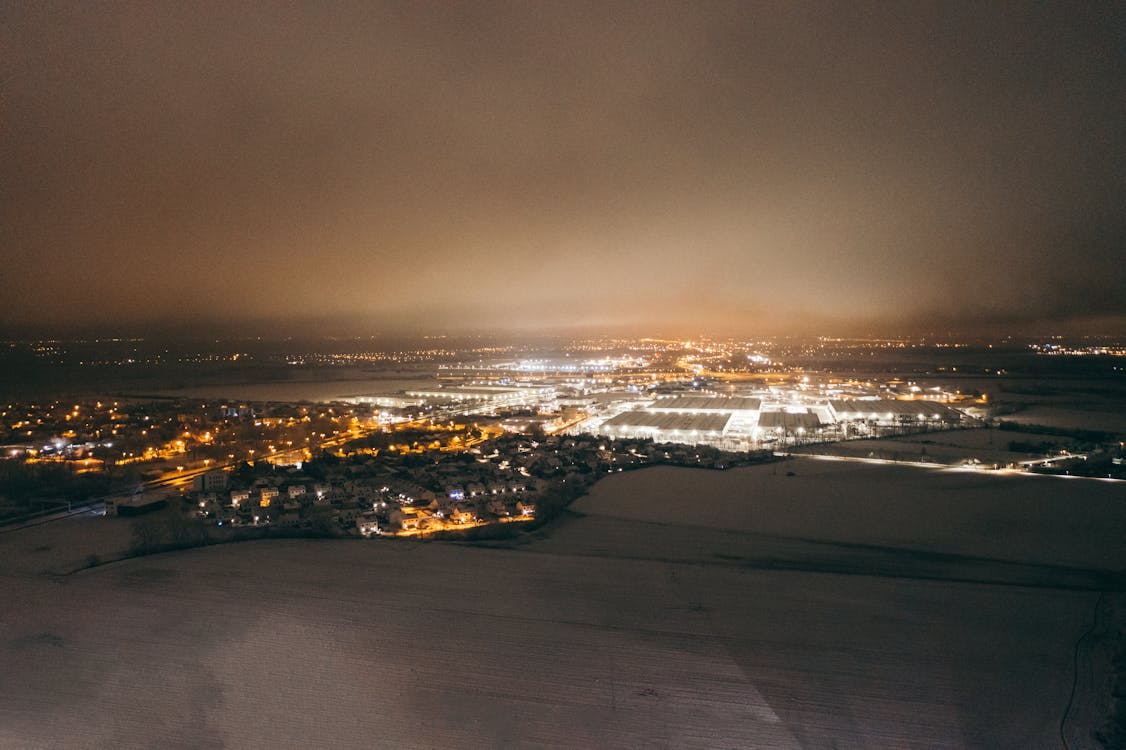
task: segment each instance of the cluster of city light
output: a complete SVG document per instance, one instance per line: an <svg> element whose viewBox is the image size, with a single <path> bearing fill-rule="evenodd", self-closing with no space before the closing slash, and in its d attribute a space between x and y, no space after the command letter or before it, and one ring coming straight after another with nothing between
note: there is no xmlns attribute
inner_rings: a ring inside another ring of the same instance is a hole
<svg viewBox="0 0 1126 750"><path fill-rule="evenodd" d="M1126 356L1126 345L1098 345L1072 346L1061 344L1044 343L1028 345L1035 354L1057 356Z"/></svg>

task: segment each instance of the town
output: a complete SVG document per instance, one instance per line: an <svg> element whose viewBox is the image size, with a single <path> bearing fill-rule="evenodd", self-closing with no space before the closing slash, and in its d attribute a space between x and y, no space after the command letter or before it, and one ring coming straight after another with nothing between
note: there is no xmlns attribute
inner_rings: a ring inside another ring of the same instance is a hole
<svg viewBox="0 0 1126 750"><path fill-rule="evenodd" d="M650 440L501 434L489 441L452 452L447 444L388 450L356 451L343 458L326 451L320 458L286 467L263 462L245 463L230 473L215 470L194 476L191 492L177 495L187 512L220 526L272 526L333 534L409 536L469 530L485 526L550 519L604 474L658 464L719 469L772 459L771 453L733 454L709 447L654 443ZM169 494L153 492L105 502L107 514L135 514L169 501Z"/></svg>
<svg viewBox="0 0 1126 750"><path fill-rule="evenodd" d="M926 433L1003 425L988 392L1008 372L998 366L971 373L941 366L915 373L854 363L884 352L962 350L963 344L821 339L810 343L716 340L606 339L569 341L553 348L432 345L384 354L346 348L275 352L260 359L316 378L361 361L369 375L394 366L396 388L381 378L342 381L326 400L202 399L172 392L3 404L0 410L0 519L17 520L94 510L113 516L167 507L217 529L262 528L369 536L415 536L457 532L544 520L604 474L657 462L718 468L797 453L863 457L908 456L928 462L1114 477L1124 472L1120 449L1108 452L1099 442L1106 435L1038 436L1035 431L1010 435L1008 452L927 449ZM254 358L252 354L211 349L183 356L198 368L217 368ZM74 356L65 344L35 345L55 357ZM137 341L119 356L148 360ZM917 445L880 442L921 435Z"/></svg>

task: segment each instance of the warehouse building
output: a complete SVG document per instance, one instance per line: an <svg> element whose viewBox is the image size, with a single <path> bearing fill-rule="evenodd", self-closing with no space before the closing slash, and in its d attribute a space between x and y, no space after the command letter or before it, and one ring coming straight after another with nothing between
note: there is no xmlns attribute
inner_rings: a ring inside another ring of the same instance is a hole
<svg viewBox="0 0 1126 750"><path fill-rule="evenodd" d="M603 422L599 433L612 437L651 438L658 442L672 442L693 444L714 442L722 438L731 418L731 413L716 413L698 414L637 410L624 412Z"/></svg>
<svg viewBox="0 0 1126 750"><path fill-rule="evenodd" d="M955 423L961 421L963 414L942 404L924 400L905 400L881 399L879 400L830 400L828 406L834 420L839 422L860 421L872 422L882 426L925 423Z"/></svg>

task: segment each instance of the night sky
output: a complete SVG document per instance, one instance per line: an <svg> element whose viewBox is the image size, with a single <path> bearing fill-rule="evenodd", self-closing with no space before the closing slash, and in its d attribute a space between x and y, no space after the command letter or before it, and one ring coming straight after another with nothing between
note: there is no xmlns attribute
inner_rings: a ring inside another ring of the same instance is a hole
<svg viewBox="0 0 1126 750"><path fill-rule="evenodd" d="M312 327L334 332L398 332L583 330L738 333L974 331L978 330L1126 332L1126 3L579 3L212 3L137 3L5 3L0 13L0 275L0 325L13 330L217 330L233 326Z"/></svg>

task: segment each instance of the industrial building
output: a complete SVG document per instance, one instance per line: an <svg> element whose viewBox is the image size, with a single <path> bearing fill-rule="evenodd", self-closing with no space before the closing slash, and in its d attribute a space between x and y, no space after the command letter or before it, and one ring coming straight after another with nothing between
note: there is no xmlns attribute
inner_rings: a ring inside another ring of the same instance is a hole
<svg viewBox="0 0 1126 750"><path fill-rule="evenodd" d="M901 425L905 423L956 423L962 419L962 414L942 404L925 400L905 400L883 399L861 400L830 400L827 406L835 421L841 422L858 421L866 421L888 426Z"/></svg>
<svg viewBox="0 0 1126 750"><path fill-rule="evenodd" d="M510 406L537 405L553 391L550 387L532 386L513 386L464 385L450 388L417 389L404 391L407 397L423 399L428 402L445 403L473 403L486 404L493 407Z"/></svg>
<svg viewBox="0 0 1126 750"><path fill-rule="evenodd" d="M741 397L703 396L691 395L656 399L647 406L623 412L602 422L599 432L614 437L638 437L651 438L659 442L669 442L718 445L727 441L745 441L751 439L761 406L761 400L757 398Z"/></svg>
<svg viewBox="0 0 1126 750"><path fill-rule="evenodd" d="M600 432L611 437L638 437L651 438L658 442L699 443L710 443L722 438L732 417L731 413L683 413L636 410L621 413L603 422Z"/></svg>
<svg viewBox="0 0 1126 750"><path fill-rule="evenodd" d="M674 397L656 399L647 409L656 412L692 413L724 413L757 412L761 410L761 399L749 397L689 396L674 396Z"/></svg>
<svg viewBox="0 0 1126 750"><path fill-rule="evenodd" d="M659 442L707 444L729 449L744 449L766 443L798 443L840 436L839 426L860 421L870 427L938 426L947 427L962 420L961 413L933 401L883 399L784 401L754 397L728 397L709 395L691 395L656 399L647 405L633 405L627 410L603 420L595 431L611 437L651 438Z"/></svg>
<svg viewBox="0 0 1126 750"><path fill-rule="evenodd" d="M817 415L806 411L768 411L760 413L754 432L754 438L758 441L765 441L781 438L808 436L814 435L821 427L821 422Z"/></svg>

